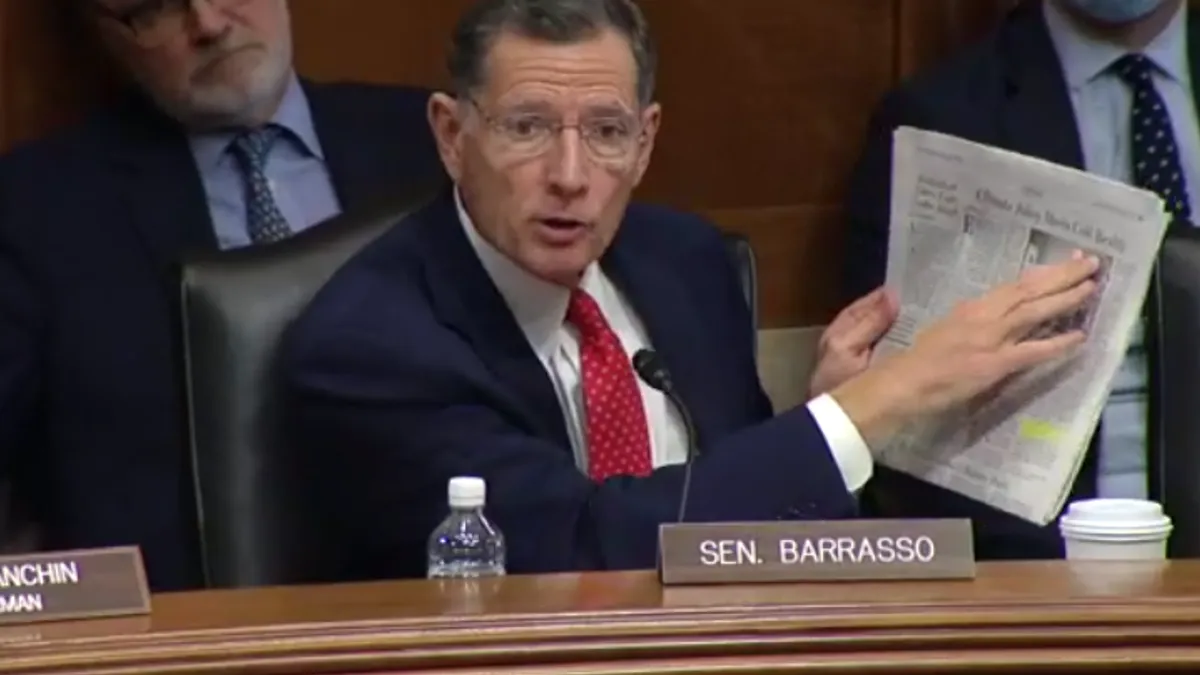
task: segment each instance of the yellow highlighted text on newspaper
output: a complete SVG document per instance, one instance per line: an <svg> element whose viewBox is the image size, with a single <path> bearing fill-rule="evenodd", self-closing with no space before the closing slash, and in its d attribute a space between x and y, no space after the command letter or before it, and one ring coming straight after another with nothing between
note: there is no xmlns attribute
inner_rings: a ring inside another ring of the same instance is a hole
<svg viewBox="0 0 1200 675"><path fill-rule="evenodd" d="M1019 433L1022 438L1028 440L1053 441L1058 440L1062 435L1064 431L1057 425L1045 420L1030 418L1021 419Z"/></svg>

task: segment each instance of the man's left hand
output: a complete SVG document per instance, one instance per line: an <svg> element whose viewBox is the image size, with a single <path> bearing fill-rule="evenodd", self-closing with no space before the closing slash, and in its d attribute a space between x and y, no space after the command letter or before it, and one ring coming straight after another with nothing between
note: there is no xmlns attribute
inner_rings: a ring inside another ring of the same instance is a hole
<svg viewBox="0 0 1200 675"><path fill-rule="evenodd" d="M873 347L892 325L898 316L898 302L893 293L881 286L842 310L826 328L819 341L815 368L810 382L809 393L810 398L826 393L865 370L869 365Z"/></svg>

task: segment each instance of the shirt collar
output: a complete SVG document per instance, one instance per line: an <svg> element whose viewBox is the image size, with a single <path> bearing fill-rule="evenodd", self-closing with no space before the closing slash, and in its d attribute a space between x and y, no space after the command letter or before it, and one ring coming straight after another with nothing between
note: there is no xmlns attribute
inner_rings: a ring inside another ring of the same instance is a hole
<svg viewBox="0 0 1200 675"><path fill-rule="evenodd" d="M1127 50L1118 45L1090 37L1077 30L1069 17L1052 1L1042 2L1046 23L1062 65L1068 86L1074 90L1084 86L1100 75L1115 61L1126 54ZM1180 8L1162 32L1153 39L1142 52L1168 77L1185 85L1190 82L1190 75L1186 45L1186 21L1187 3L1180 3Z"/></svg>
<svg viewBox="0 0 1200 675"><path fill-rule="evenodd" d="M571 292L570 288L548 282L529 273L483 238L476 228L462 201L459 189L455 187L454 198L459 220L467 238L485 270L501 294L532 347L544 361L548 361L559 347ZM579 287L594 293L600 283L600 273L597 263L592 263L585 271Z"/></svg>
<svg viewBox="0 0 1200 675"><path fill-rule="evenodd" d="M276 112L270 121L288 131L284 136L301 151L313 157L324 160L324 153L318 139L307 97L295 73L290 76L284 95ZM223 130L213 132L191 135L188 140L200 170L204 172L215 169L226 156L226 150L238 132L231 130Z"/></svg>

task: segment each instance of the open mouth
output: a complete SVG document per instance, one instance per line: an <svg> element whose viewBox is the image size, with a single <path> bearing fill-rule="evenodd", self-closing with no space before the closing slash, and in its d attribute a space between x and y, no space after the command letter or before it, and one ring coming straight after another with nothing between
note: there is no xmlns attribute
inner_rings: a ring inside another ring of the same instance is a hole
<svg viewBox="0 0 1200 675"><path fill-rule="evenodd" d="M549 217L536 220L541 227L542 237L549 243L559 245L568 245L576 242L588 232L589 227L586 221L568 218Z"/></svg>
<svg viewBox="0 0 1200 675"><path fill-rule="evenodd" d="M587 224L582 221L568 218L544 218L539 220L542 225L555 230L571 230L584 227Z"/></svg>

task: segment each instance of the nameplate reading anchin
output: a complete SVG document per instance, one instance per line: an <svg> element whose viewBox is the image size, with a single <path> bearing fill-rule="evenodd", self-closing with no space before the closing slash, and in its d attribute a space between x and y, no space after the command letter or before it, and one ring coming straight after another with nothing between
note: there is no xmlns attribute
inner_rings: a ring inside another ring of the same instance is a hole
<svg viewBox="0 0 1200 675"><path fill-rule="evenodd" d="M143 614L150 612L150 598L140 551L134 546L0 557L0 624L26 623Z"/></svg>
<svg viewBox="0 0 1200 675"><path fill-rule="evenodd" d="M931 579L958 579L975 577L975 563L970 521L965 519L796 521L757 523L663 524L660 529L660 575L663 584L700 584L814 581Z"/></svg>

